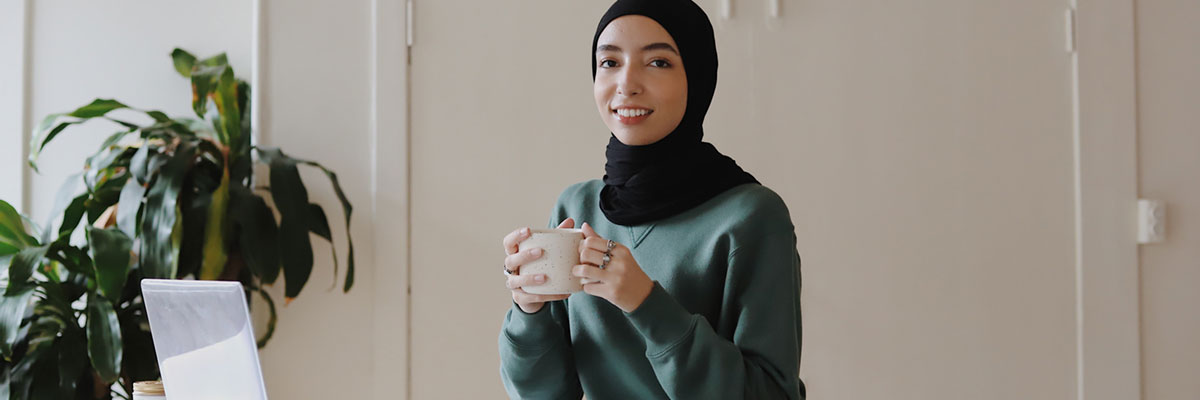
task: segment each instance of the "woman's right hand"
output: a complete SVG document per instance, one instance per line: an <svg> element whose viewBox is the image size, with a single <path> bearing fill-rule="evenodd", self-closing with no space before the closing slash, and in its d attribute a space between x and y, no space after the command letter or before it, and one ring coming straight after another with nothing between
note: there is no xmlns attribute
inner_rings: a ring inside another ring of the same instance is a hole
<svg viewBox="0 0 1200 400"><path fill-rule="evenodd" d="M506 285L511 290L513 300L525 313L535 313L543 307L545 302L561 300L568 298L569 294L557 295L540 295L527 293L520 288L527 285L533 286L543 284L546 278L544 274L520 275L520 267L525 264L537 259L543 255L543 249L537 248L531 248L518 251L518 244L530 236L530 228L526 227L513 231L504 238L503 242L506 254L504 266L509 272ZM574 219L568 218L559 224L558 228L569 229L574 227Z"/></svg>

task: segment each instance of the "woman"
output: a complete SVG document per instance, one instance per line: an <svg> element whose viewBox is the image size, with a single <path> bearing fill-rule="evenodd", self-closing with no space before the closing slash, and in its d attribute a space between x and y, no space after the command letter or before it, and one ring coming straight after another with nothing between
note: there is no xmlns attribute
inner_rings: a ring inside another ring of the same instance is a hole
<svg viewBox="0 0 1200 400"><path fill-rule="evenodd" d="M715 89L717 61L712 27L701 8L689 0L618 0L602 18L593 41L594 96L602 119L611 131L604 179L573 184L560 195L550 224L572 229L579 220L585 236L573 275L595 281L573 296L528 294L520 287L544 283L544 275L520 275L520 266L541 256L539 249L518 250L517 244L529 236L529 228L518 229L505 237L507 285L514 300L500 335L501 373L508 394L514 398L578 399L585 393L590 400L670 398L677 399L803 399L806 391L798 377L801 337L800 264L793 227L784 201L703 140L702 123Z"/></svg>

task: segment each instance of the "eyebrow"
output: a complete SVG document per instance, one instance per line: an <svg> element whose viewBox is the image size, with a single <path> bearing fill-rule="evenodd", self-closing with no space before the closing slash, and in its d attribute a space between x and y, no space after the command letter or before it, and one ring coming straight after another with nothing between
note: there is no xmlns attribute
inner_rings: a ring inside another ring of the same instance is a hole
<svg viewBox="0 0 1200 400"><path fill-rule="evenodd" d="M670 51L678 55L678 51L670 44L663 42L656 42L643 47L641 51L664 50ZM609 44L602 44L597 47L597 52L613 51L614 52L622 52L621 48L617 46Z"/></svg>

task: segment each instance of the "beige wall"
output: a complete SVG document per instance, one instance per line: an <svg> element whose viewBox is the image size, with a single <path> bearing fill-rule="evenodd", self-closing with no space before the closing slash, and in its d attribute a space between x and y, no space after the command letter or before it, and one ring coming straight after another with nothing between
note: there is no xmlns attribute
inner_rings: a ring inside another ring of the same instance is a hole
<svg viewBox="0 0 1200 400"><path fill-rule="evenodd" d="M25 62L23 49L25 42L26 12L25 0L0 0L0 144L0 185L0 197L21 211L24 206L24 161L23 123L25 98L24 77Z"/></svg>
<svg viewBox="0 0 1200 400"><path fill-rule="evenodd" d="M272 342L260 352L264 378L272 399L315 399L370 398L373 388L375 292L372 178L371 89L371 57L370 2L363 0L330 2L265 0L263 5L264 41L262 46L263 68L262 143L280 147L290 155L318 161L337 173L344 189L355 208L353 229L357 260L356 283L350 294L342 294L340 279L335 279L327 242L314 240L314 271L301 296L289 306L280 308L278 328ZM311 201L325 205L338 247L338 257L346 257L343 222L335 195L320 170L301 169ZM282 284L271 290L277 300L283 297Z"/></svg>
<svg viewBox="0 0 1200 400"><path fill-rule="evenodd" d="M1200 74L1200 2L1192 0L1136 0L1137 47L1139 192L1141 197L1165 201L1167 205L1167 237L1165 242L1142 246L1140 255L1143 381L1143 400L1198 399L1200 395L1200 313L1195 310L1200 303Z"/></svg>

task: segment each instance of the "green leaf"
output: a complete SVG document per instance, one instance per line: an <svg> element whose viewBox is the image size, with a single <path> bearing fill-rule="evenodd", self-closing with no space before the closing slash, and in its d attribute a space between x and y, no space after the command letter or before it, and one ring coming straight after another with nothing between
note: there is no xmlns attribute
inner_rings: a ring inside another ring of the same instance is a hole
<svg viewBox="0 0 1200 400"><path fill-rule="evenodd" d="M55 242L68 242L71 236L80 223L84 214L87 210L88 193L83 193L74 198L70 204L66 208L63 213L63 220L56 237L48 240ZM48 229L45 236L51 235Z"/></svg>
<svg viewBox="0 0 1200 400"><path fill-rule="evenodd" d="M39 171L36 162L39 157L40 153L49 142L63 130L70 125L81 122L83 120L74 120L65 122L55 126L53 130L47 131L64 114L51 114L46 116L36 129L31 135L28 163L35 173Z"/></svg>
<svg viewBox="0 0 1200 400"><path fill-rule="evenodd" d="M144 310L136 311L131 311L127 308L118 313L121 324L124 351L123 358L123 373L133 382L159 379L160 374L153 344L152 337Z"/></svg>
<svg viewBox="0 0 1200 400"><path fill-rule="evenodd" d="M206 172L196 177L206 179L206 184L203 188L211 191L216 189L219 185L223 172L221 172L225 167L225 150L213 141L209 140L198 140L197 143L198 148L197 153L201 160L197 162L198 166L206 168Z"/></svg>
<svg viewBox="0 0 1200 400"><path fill-rule="evenodd" d="M117 227L121 229L128 237L133 238L137 237L138 229L138 215L141 209L146 189L137 179L128 179L121 191L118 203L117 218Z"/></svg>
<svg viewBox="0 0 1200 400"><path fill-rule="evenodd" d="M311 243L308 231L303 222L283 216L279 228L279 237L280 251L285 281L285 298L290 299L297 297L307 282L311 274L313 261Z"/></svg>
<svg viewBox="0 0 1200 400"><path fill-rule="evenodd" d="M57 361L59 381L57 385L58 389L57 397L61 399L73 398L76 393L77 383L86 365L87 359L81 356L86 353L86 339L81 330L77 329L66 329L56 343L57 350Z"/></svg>
<svg viewBox="0 0 1200 400"><path fill-rule="evenodd" d="M192 118L176 118L175 121L182 126L198 135L208 137L209 139L216 140L218 139L211 125L203 121Z"/></svg>
<svg viewBox="0 0 1200 400"><path fill-rule="evenodd" d="M110 299L120 299L129 270L131 258L132 240L121 231L115 228L103 229L95 228L89 225L87 229L87 234L89 246L89 256L93 259L98 289L101 294Z"/></svg>
<svg viewBox="0 0 1200 400"><path fill-rule="evenodd" d="M227 169L223 171L221 183L212 194L205 231L203 257L200 273L200 279L209 280L214 280L220 277L228 258L225 247L225 239L228 235L227 216L229 201L230 177Z"/></svg>
<svg viewBox="0 0 1200 400"><path fill-rule="evenodd" d="M211 66L197 66L193 69L191 77L193 94L193 110L199 118L204 119L208 109L209 96L216 86L216 79L224 68Z"/></svg>
<svg viewBox="0 0 1200 400"><path fill-rule="evenodd" d="M114 178L106 174L105 176L98 178L99 184L92 195L86 203L86 206L89 224L93 224L109 209L119 201L120 194L126 182L132 179L130 176L123 174Z"/></svg>
<svg viewBox="0 0 1200 400"><path fill-rule="evenodd" d="M279 228L280 238L280 251L285 281L285 295L287 299L295 298L303 288L310 276L313 262L312 249L309 235L308 210L308 194L299 174L296 161L286 156L277 149L260 151L270 166L270 181L272 197L281 216Z"/></svg>
<svg viewBox="0 0 1200 400"><path fill-rule="evenodd" d="M89 191L94 192L102 179L113 174L114 171L109 168L120 168L128 165L132 156L136 154L136 150L132 148L117 148L104 154L103 157L96 159L89 158L85 167L84 182Z"/></svg>
<svg viewBox="0 0 1200 400"><path fill-rule="evenodd" d="M175 262L171 267L174 272L176 279L183 277L179 273L179 260L178 255L181 254L182 244L184 229L184 219L178 216L170 236L170 253L176 255ZM175 208L177 215L182 215L182 212L178 203Z"/></svg>
<svg viewBox="0 0 1200 400"><path fill-rule="evenodd" d="M38 172L37 161L45 147L63 131L69 126L85 122L93 118L102 117L123 126L128 130L124 133L132 132L140 128L139 125L104 116L110 111L129 107L115 100L107 99L96 99L91 103L77 109L70 113L64 114L51 114L46 116L31 135L29 155L28 160L29 164L34 171ZM105 142L105 147L115 143L123 136L112 135ZM73 117L77 119L67 119L62 122L57 122L64 117Z"/></svg>
<svg viewBox="0 0 1200 400"><path fill-rule="evenodd" d="M194 193L184 193L181 197L179 206L181 212L180 216L182 224L178 269L175 276L180 277L192 275L198 276L203 260L203 255L205 243L205 231L208 220L208 211L212 201L212 189L201 189ZM195 180L204 173L192 173L193 182L188 185L195 190L200 186Z"/></svg>
<svg viewBox="0 0 1200 400"><path fill-rule="evenodd" d="M238 149L233 158L239 158L248 155L250 150L251 122L251 88L249 84L241 80L237 80L237 106L241 113L240 119L241 121L241 127L242 139L239 143Z"/></svg>
<svg viewBox="0 0 1200 400"><path fill-rule="evenodd" d="M7 363L0 362L0 399L7 400L11 400L14 396L11 395L13 383L19 380L13 372L14 368ZM15 396L19 399L21 396Z"/></svg>
<svg viewBox="0 0 1200 400"><path fill-rule="evenodd" d="M208 66L212 67L217 66L224 66L228 65L227 57L225 53L220 53L200 61L199 64L203 66Z"/></svg>
<svg viewBox="0 0 1200 400"><path fill-rule="evenodd" d="M309 209L310 213L309 218L311 232L323 238L328 241L332 241L331 229L330 228L325 214L321 206L314 203L309 203Z"/></svg>
<svg viewBox="0 0 1200 400"><path fill-rule="evenodd" d="M248 140L248 135L243 135L241 131L241 112L238 108L237 82L232 67L226 66L219 77L216 92L213 97L214 102L221 116L222 129L225 133L226 139L224 143L230 147L232 153L239 154L245 150L249 142L243 143L243 136Z"/></svg>
<svg viewBox="0 0 1200 400"><path fill-rule="evenodd" d="M323 238L330 243L330 247L332 255L334 270L334 277L333 282L335 288L339 273L339 263L336 251L336 246L332 238L331 232L326 215L321 206L311 202L309 205L310 216L309 214L310 231L315 234Z"/></svg>
<svg viewBox="0 0 1200 400"><path fill-rule="evenodd" d="M58 395L59 391L58 385L60 380L58 374L58 369L56 365L58 351L53 344L53 339L47 338L42 339L51 342L50 348L47 352L40 356L35 364L30 394L29 397L33 399L51 399Z"/></svg>
<svg viewBox="0 0 1200 400"><path fill-rule="evenodd" d="M269 319L266 327L266 331L262 337L257 339L257 348L262 349L272 337L277 323L277 316L275 304L267 292L259 287L254 287L253 290L259 293L268 306L269 314Z"/></svg>
<svg viewBox="0 0 1200 400"><path fill-rule="evenodd" d="M166 114L160 111L154 110L146 111L144 112L152 118L157 122L167 122L171 120Z"/></svg>
<svg viewBox="0 0 1200 400"><path fill-rule="evenodd" d="M20 289L10 292L6 286L5 290L6 294L0 298L0 351L6 360L11 360L14 342L17 342L17 335L31 297L34 293L34 285L16 285Z"/></svg>
<svg viewBox="0 0 1200 400"><path fill-rule="evenodd" d="M143 143L134 154L130 161L130 171L140 184L147 184L152 176L155 174L167 158L167 157L161 154L161 147L148 143Z"/></svg>
<svg viewBox="0 0 1200 400"><path fill-rule="evenodd" d="M47 252L47 258L58 262L70 272L77 276L68 275L68 283L64 281L64 285L72 284L69 279L80 279L84 278L95 281L93 262L85 250L62 242L55 242ZM86 283L91 286L91 281Z"/></svg>
<svg viewBox="0 0 1200 400"><path fill-rule="evenodd" d="M330 180L343 209L345 221L348 247L348 254L346 278L343 291L348 292L351 288L354 282L355 267L354 246L350 228L352 210L352 206L341 187L336 174L332 171L320 164L312 161L303 160L291 158L286 156L277 149L265 148L257 148L261 157L264 162L270 163L279 158L289 159L293 162L300 163L318 168L322 170Z"/></svg>
<svg viewBox="0 0 1200 400"><path fill-rule="evenodd" d="M72 203L78 202L77 208L82 209L84 200L86 200L86 191L83 182L83 173L81 172L69 176L62 184L56 193L55 201L49 213L49 217L45 223L45 229L42 233L42 242L52 242L56 237L54 227L54 223L61 216L67 217L64 214ZM78 218L75 218L76 224L78 223ZM83 199L78 199L78 197L83 197ZM83 215L81 210L79 215Z"/></svg>
<svg viewBox="0 0 1200 400"><path fill-rule="evenodd" d="M132 123L120 120L105 116L103 118L112 122L119 124L128 129L129 133L135 131L141 128L139 125Z"/></svg>
<svg viewBox="0 0 1200 400"><path fill-rule="evenodd" d="M4 244L13 248L22 249L31 246L39 245L37 239L29 235L26 231L22 216L6 201L0 200L0 244Z"/></svg>
<svg viewBox="0 0 1200 400"><path fill-rule="evenodd" d="M95 99L93 102L85 106L81 107L70 113L68 115L73 117L85 119L98 117L106 115L109 112L118 109L127 108L127 106L115 100L109 99Z"/></svg>
<svg viewBox="0 0 1200 400"><path fill-rule="evenodd" d="M201 61L191 69L191 75L193 94L193 108L197 116L204 118L207 113L207 103L212 92L216 91L218 85L221 77L229 67L225 56L223 53ZM227 137L222 139L222 143L228 143Z"/></svg>
<svg viewBox="0 0 1200 400"><path fill-rule="evenodd" d="M8 271L8 284L5 295L11 295L23 290L27 282L32 278L35 268L41 265L47 250L48 246L41 246L37 247L30 247L23 249L12 258Z"/></svg>
<svg viewBox="0 0 1200 400"><path fill-rule="evenodd" d="M122 130L112 134L104 141L95 154L88 158L87 164L91 165L93 160L99 157L104 151L111 150L110 147L114 146L127 135L133 132L133 130Z"/></svg>
<svg viewBox="0 0 1200 400"><path fill-rule="evenodd" d="M122 359L122 347L120 327L117 316L111 303L103 297L95 294L89 294L87 302L87 347L92 366L103 381L107 384L115 382L119 376Z"/></svg>
<svg viewBox="0 0 1200 400"><path fill-rule="evenodd" d="M62 321L64 326L69 322L76 325L73 327L78 327L75 314L75 310L70 305L76 298L69 297L64 290L64 285L51 281L42 281L37 284L42 288L43 300L37 303L37 307L44 311L46 315L52 316Z"/></svg>
<svg viewBox="0 0 1200 400"><path fill-rule="evenodd" d="M4 397L4 399L21 400L29 398L30 387L34 379L34 367L40 359L42 354L47 351L42 348L31 347L12 367L8 372L8 379L0 379L0 387L7 387L11 397ZM0 363L0 365L9 365L6 363Z"/></svg>
<svg viewBox="0 0 1200 400"><path fill-rule="evenodd" d="M2 257L10 256L13 254L17 253L20 249L16 247L10 245L6 243L0 242L0 263L3 263L5 261Z"/></svg>
<svg viewBox="0 0 1200 400"><path fill-rule="evenodd" d="M179 74L186 78L186 77L190 77L193 67L196 61L196 57L186 51L176 47L171 54L175 68Z"/></svg>
<svg viewBox="0 0 1200 400"><path fill-rule="evenodd" d="M348 247L348 254L346 278L343 290L347 293L353 285L354 281L355 266L354 245L350 230L350 226L352 210L352 206L341 187L336 174L319 163L304 160L304 164L316 167L322 170L329 179L342 206L344 214Z"/></svg>
<svg viewBox="0 0 1200 400"><path fill-rule="evenodd" d="M261 197L255 195L243 186L236 185L231 188L231 205L233 219L240 229L239 240L239 246L246 261L253 274L259 277L264 284L271 284L275 282L280 271L279 256L280 245L278 239L278 228L273 212Z"/></svg>
<svg viewBox="0 0 1200 400"><path fill-rule="evenodd" d="M156 122L154 124L141 128L141 137L145 139L157 138L169 142L181 137L188 137L197 135L189 125L183 122L172 119L167 119L169 120Z"/></svg>
<svg viewBox="0 0 1200 400"><path fill-rule="evenodd" d="M190 166L195 150L194 143L186 141L180 143L174 154L166 164L162 166L154 183L147 191L146 203L143 209L141 241L140 267L148 278L170 279L175 277L177 265L175 246L172 242L178 216L177 204L184 176Z"/></svg>

